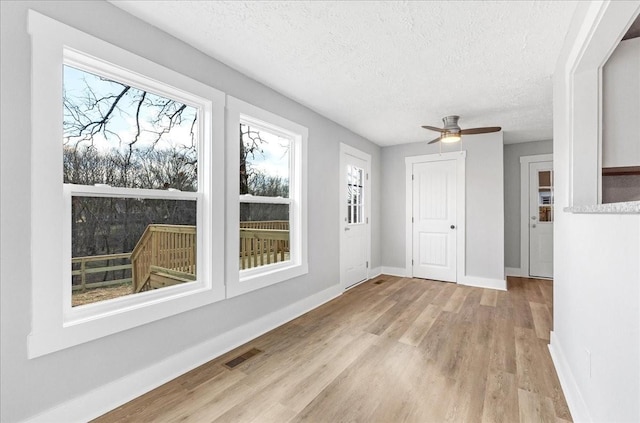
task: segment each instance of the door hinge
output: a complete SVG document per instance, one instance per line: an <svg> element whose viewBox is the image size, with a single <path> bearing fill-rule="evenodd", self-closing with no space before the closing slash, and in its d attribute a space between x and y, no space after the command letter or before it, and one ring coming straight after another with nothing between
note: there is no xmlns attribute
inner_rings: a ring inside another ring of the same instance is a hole
<svg viewBox="0 0 640 423"><path fill-rule="evenodd" d="M370 267L369 266L369 262L367 260L366 262L366 268Z"/></svg>
<svg viewBox="0 0 640 423"><path fill-rule="evenodd" d="M412 223L414 223L414 217L411 218Z"/></svg>
<svg viewBox="0 0 640 423"><path fill-rule="evenodd" d="M414 261L412 258L411 263L412 261L412 267L414 265Z"/></svg>
<svg viewBox="0 0 640 423"><path fill-rule="evenodd" d="M366 221L367 225L369 223L369 219L367 216Z"/></svg>
<svg viewBox="0 0 640 423"><path fill-rule="evenodd" d="M369 174L367 172L366 176L366 180L370 179L369 178Z"/></svg>
<svg viewBox="0 0 640 423"><path fill-rule="evenodd" d="M414 180L414 176L416 176L412 174L412 180Z"/></svg>

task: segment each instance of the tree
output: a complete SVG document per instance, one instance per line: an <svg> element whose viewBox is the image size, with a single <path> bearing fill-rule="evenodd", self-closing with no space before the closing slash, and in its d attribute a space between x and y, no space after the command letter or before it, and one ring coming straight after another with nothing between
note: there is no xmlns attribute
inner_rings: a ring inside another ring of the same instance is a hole
<svg viewBox="0 0 640 423"><path fill-rule="evenodd" d="M197 191L198 154L197 147L198 114L196 109L177 101L123 83L65 66L63 165L64 183L88 185L105 184L115 187L158 189L175 189L183 191ZM131 252L148 223L195 224L196 216L195 203L188 201L85 197L74 197L72 205L73 257ZM288 180L267 174L254 165L257 159L264 156L264 149L268 142L262 131L241 123L240 128L240 194L288 197ZM241 220L276 219L288 219L288 209L284 211L282 206L268 204L253 208L241 207Z"/></svg>
<svg viewBox="0 0 640 423"><path fill-rule="evenodd" d="M115 187L158 189L175 189L185 191L197 191L197 110L179 102L115 81L65 66L63 161L63 183L87 185L105 184ZM196 225L196 202L178 200L75 196L72 200L72 257L128 252L132 251L148 224L163 223Z"/></svg>

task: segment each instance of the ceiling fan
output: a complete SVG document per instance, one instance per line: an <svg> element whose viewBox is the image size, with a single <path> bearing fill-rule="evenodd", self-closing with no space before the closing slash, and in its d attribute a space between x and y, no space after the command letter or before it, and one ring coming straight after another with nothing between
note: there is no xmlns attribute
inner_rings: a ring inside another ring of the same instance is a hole
<svg viewBox="0 0 640 423"><path fill-rule="evenodd" d="M443 118L444 128L439 128L426 125L421 127L423 128L441 133L439 137L427 143L430 144L440 141L444 143L451 143L460 141L462 135L467 135L489 133L501 131L501 127L485 127L465 129L461 129L458 124L459 116L455 115L451 115Z"/></svg>

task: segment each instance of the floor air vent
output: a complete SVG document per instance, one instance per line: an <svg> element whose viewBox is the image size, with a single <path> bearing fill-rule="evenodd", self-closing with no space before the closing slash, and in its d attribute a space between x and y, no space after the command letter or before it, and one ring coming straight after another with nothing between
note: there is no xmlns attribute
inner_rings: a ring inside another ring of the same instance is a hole
<svg viewBox="0 0 640 423"><path fill-rule="evenodd" d="M244 362L256 355L262 352L260 349L252 348L252 349L240 355L225 363L224 362L224 366L230 369L233 369Z"/></svg>
<svg viewBox="0 0 640 423"><path fill-rule="evenodd" d="M373 283L378 285L381 284L387 280L385 279L380 279L376 281Z"/></svg>

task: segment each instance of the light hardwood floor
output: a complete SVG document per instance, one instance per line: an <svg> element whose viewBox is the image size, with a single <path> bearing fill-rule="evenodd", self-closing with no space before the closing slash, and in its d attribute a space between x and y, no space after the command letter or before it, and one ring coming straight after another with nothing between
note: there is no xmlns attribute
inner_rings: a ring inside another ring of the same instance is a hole
<svg viewBox="0 0 640 423"><path fill-rule="evenodd" d="M507 292L468 287L419 279L401 278L384 275L352 289L336 299L118 408L96 420L100 422L148 421L167 422L448 422L562 422L572 420L547 348L552 321L552 281L509 277ZM222 364L253 348L263 351L231 370Z"/></svg>

